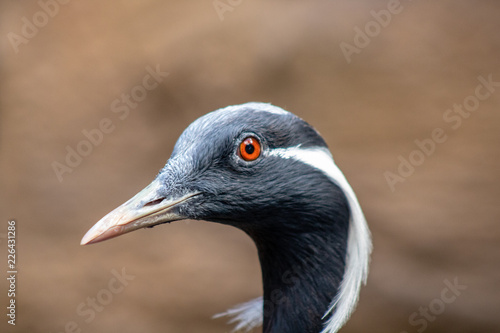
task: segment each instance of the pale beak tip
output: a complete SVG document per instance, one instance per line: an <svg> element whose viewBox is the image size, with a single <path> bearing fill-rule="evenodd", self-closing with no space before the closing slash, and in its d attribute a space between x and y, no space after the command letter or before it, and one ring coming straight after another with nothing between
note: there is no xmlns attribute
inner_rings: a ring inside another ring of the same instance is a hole
<svg viewBox="0 0 500 333"><path fill-rule="evenodd" d="M95 242L95 239L99 236L97 236L89 231L85 235L82 239L80 243L80 245L87 245L91 244Z"/></svg>
<svg viewBox="0 0 500 333"><path fill-rule="evenodd" d="M103 231L97 229L91 228L85 235L82 239L80 245L87 245L103 241L108 239L113 238L125 233L125 228L122 226L115 226Z"/></svg>
<svg viewBox="0 0 500 333"><path fill-rule="evenodd" d="M91 238L87 236L87 233L82 239L80 243L80 245L87 245L92 244L92 240Z"/></svg>

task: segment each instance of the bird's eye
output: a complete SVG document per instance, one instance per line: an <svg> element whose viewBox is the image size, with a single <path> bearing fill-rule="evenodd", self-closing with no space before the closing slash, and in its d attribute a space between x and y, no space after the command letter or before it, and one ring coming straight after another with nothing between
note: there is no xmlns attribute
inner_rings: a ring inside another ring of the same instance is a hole
<svg viewBox="0 0 500 333"><path fill-rule="evenodd" d="M250 136L251 137L247 137L240 143L239 150L239 155L243 160L248 161L253 161L257 159L260 155L261 151L261 145L259 141L256 137Z"/></svg>

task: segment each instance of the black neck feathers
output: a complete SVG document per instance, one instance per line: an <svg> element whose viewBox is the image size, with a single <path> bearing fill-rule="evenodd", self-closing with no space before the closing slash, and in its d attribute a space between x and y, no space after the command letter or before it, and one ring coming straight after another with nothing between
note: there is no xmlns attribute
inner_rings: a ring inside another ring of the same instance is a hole
<svg viewBox="0 0 500 333"><path fill-rule="evenodd" d="M282 228L265 228L255 231L247 231L254 240L257 246L261 265L264 291L264 301L263 312L264 316L263 333L319 333L323 328L323 317L337 293L344 275L350 214L345 196L335 185L335 199L330 205L315 214L301 215L297 213L294 221L282 221ZM291 223L295 228L287 228ZM296 226L306 226L301 228Z"/></svg>

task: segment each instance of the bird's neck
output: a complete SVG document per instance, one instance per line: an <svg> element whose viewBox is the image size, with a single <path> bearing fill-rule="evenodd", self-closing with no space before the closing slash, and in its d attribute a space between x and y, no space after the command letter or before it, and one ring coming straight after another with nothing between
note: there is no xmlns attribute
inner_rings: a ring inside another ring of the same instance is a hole
<svg viewBox="0 0 500 333"><path fill-rule="evenodd" d="M322 319L338 291L343 277L346 255L348 223L336 223L336 230L301 233L283 233L275 234L268 232L264 235L253 235L258 248L262 270L264 293L264 316L263 333L293 332L302 333L317 333L322 330L324 321Z"/></svg>

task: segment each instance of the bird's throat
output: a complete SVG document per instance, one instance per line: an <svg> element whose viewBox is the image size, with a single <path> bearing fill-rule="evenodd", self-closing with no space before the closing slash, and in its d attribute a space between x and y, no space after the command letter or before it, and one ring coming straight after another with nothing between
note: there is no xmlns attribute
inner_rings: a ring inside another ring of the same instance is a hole
<svg viewBox="0 0 500 333"><path fill-rule="evenodd" d="M253 236L258 248L262 271L264 292L264 312L263 333L300 333L317 333L322 330L324 321L322 319L339 289L344 273L347 239L347 226L343 231L339 230L334 234L329 234L324 232L300 234Z"/></svg>

